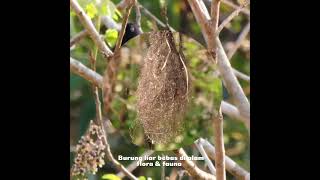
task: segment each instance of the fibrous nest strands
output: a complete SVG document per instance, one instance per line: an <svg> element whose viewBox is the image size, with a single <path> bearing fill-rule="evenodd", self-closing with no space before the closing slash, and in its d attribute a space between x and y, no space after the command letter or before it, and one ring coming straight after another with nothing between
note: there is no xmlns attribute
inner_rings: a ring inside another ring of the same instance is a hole
<svg viewBox="0 0 320 180"><path fill-rule="evenodd" d="M144 130L144 132L148 139L155 143L160 143L165 144L170 142L183 131L183 120L188 98L189 86L187 69L184 63L184 57L182 53L177 51L172 32L167 30L151 32L149 35L150 46L144 59L144 63L140 73L140 76L137 91L138 103L137 101L138 120Z"/></svg>

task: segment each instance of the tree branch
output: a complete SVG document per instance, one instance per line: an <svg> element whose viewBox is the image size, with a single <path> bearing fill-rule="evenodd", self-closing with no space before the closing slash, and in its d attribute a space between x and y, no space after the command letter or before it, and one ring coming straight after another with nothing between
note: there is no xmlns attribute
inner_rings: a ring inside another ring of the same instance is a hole
<svg viewBox="0 0 320 180"><path fill-rule="evenodd" d="M231 173L233 175L240 179L246 180L250 180L250 173L245 170L241 167L235 162L230 158L227 156L225 156L225 163L227 171ZM215 147L208 142L208 141L201 138L196 141L196 143L201 143L204 149L207 153L209 157L213 160L215 160L215 156L216 152Z"/></svg>
<svg viewBox="0 0 320 180"><path fill-rule="evenodd" d="M227 56L229 59L230 61L231 59L237 50L240 46L241 44L248 34L250 30L250 23L248 23L243 29L241 33L240 34L237 39L232 46L232 49L229 50L227 54Z"/></svg>
<svg viewBox="0 0 320 180"><path fill-rule="evenodd" d="M74 10L80 21L87 31L91 38L97 46L105 58L107 58L113 55L112 51L110 50L106 44L100 37L100 36L98 32L95 28L90 18L84 11L81 6L80 6L76 0L70 0L70 5L73 10Z"/></svg>
<svg viewBox="0 0 320 180"><path fill-rule="evenodd" d="M204 156L205 161L209 168L210 172L214 175L216 175L216 170L210 159L208 158L207 154L204 149L202 145L203 144L201 144L197 141L196 140L195 144L198 150L202 156L203 158Z"/></svg>
<svg viewBox="0 0 320 180"><path fill-rule="evenodd" d="M234 11L225 19L224 20L220 25L217 30L217 34L219 34L226 25L231 22L231 21L234 17L238 16L239 12L247 5L249 4L244 4L242 5Z"/></svg>
<svg viewBox="0 0 320 180"><path fill-rule="evenodd" d="M223 113L234 119L242 121L246 126L249 131L250 129L250 120L242 116L237 108L229 103L225 101L222 101L221 104L221 108Z"/></svg>
<svg viewBox="0 0 320 180"><path fill-rule="evenodd" d="M215 161L216 173L217 180L226 180L225 165L225 150L224 145L223 126L223 118L220 107L217 113L216 111L213 116L213 121L214 135L214 139L216 147Z"/></svg>
<svg viewBox="0 0 320 180"><path fill-rule="evenodd" d="M223 3L230 7L235 8L233 9L237 9L240 7L227 0L221 0L222 2ZM250 11L249 10L244 8L245 9L241 9L241 12L248 16L250 16Z"/></svg>
<svg viewBox="0 0 320 180"><path fill-rule="evenodd" d="M70 47L71 47L80 41L87 35L87 31L85 30L84 30L80 32L73 37L71 38L70 43Z"/></svg>
<svg viewBox="0 0 320 180"><path fill-rule="evenodd" d="M139 34L143 33L143 31L141 27L141 15L140 8L138 0L135 0L135 5L136 19L135 21L139 32Z"/></svg>
<svg viewBox="0 0 320 180"><path fill-rule="evenodd" d="M250 76L247 75L233 68L233 72L235 76L239 79L246 80L244 81L250 82Z"/></svg>
<svg viewBox="0 0 320 180"><path fill-rule="evenodd" d="M199 180L205 179L206 180L210 179L211 180L216 180L215 176L212 175L198 168L194 162L189 160L184 160L180 160L181 157L185 157L183 158L186 159L188 157L184 150L181 148L177 150L174 150L174 152L178 158L182 165L185 169L194 179Z"/></svg>
<svg viewBox="0 0 320 180"><path fill-rule="evenodd" d="M102 76L90 69L84 65L80 62L70 57L70 68L71 72L72 72L82 77L90 82L95 85L100 87L101 89L103 80Z"/></svg>
<svg viewBox="0 0 320 180"><path fill-rule="evenodd" d="M249 119L250 119L250 104L243 91L233 72L232 68L220 41L221 40L217 37L214 39L211 28L208 25L210 18L207 10L204 10L200 4L204 2L196 0L188 0L189 3L197 21L201 28L202 33L207 43L208 48L210 43L212 46L212 41L216 40L217 46L218 68L224 81L224 83L228 91L234 99L238 108L239 108L241 115Z"/></svg>

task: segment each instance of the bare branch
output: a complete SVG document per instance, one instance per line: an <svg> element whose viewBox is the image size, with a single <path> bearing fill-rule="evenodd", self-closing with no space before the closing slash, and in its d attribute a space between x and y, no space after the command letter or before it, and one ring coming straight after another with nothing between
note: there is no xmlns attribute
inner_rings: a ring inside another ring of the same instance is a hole
<svg viewBox="0 0 320 180"><path fill-rule="evenodd" d="M195 144L198 150L203 157L204 157L205 161L209 168L211 173L214 175L216 175L216 170L210 159L208 158L207 154L204 149L202 145L202 144L199 143L199 141L196 141Z"/></svg>
<svg viewBox="0 0 320 180"><path fill-rule="evenodd" d="M235 162L230 158L227 156L225 156L225 160L226 170L232 174L233 175L240 179L249 180L250 180L250 173L246 171L246 170L241 167ZM209 157L213 160L215 160L215 156L216 152L215 147L208 142L208 141L201 138L197 140L196 143L199 143L203 145L203 147L207 153Z"/></svg>
<svg viewBox="0 0 320 180"><path fill-rule="evenodd" d="M244 80L248 82L250 82L250 76L247 75L233 68L233 72L237 78Z"/></svg>
<svg viewBox="0 0 320 180"><path fill-rule="evenodd" d="M70 70L74 73L82 77L97 86L101 87L103 79L101 75L98 74L84 65L80 62L70 57Z"/></svg>
<svg viewBox="0 0 320 180"><path fill-rule="evenodd" d="M160 25L160 26L165 27L166 27L165 23L164 23L151 13L150 11L140 4L139 6L144 14L146 15ZM171 27L169 25L169 27L171 31L176 31Z"/></svg>
<svg viewBox="0 0 320 180"><path fill-rule="evenodd" d="M219 109L219 111L214 113L213 118L214 135L214 139L216 147L215 161L216 173L217 180L226 180L225 165L225 150L224 145L223 126L223 117L221 111L221 109Z"/></svg>
<svg viewBox="0 0 320 180"><path fill-rule="evenodd" d="M136 19L136 23L139 33L139 34L143 33L143 31L141 27L141 15L140 8L138 0L135 0L135 5Z"/></svg>
<svg viewBox="0 0 320 180"><path fill-rule="evenodd" d="M117 40L115 48L115 51L113 52L117 53L119 50L121 46L122 40L125 33L125 31L127 24L130 13L132 8L134 4L134 2L132 2L127 6L126 11L126 12L122 21L122 24L118 39Z"/></svg>
<svg viewBox="0 0 320 180"><path fill-rule="evenodd" d="M110 29L117 29L115 30L119 31L121 30L121 26L112 19L111 17L107 16L102 16L101 19L101 23L105 26Z"/></svg>
<svg viewBox="0 0 320 180"><path fill-rule="evenodd" d="M181 157L185 157L183 158L186 159L187 157L187 153L186 155L185 151L181 148L177 150L174 150L174 152L178 158L182 165L185 169L190 175L191 176L195 179L203 179L208 180L208 179L212 180L216 180L215 176L212 175L198 168L194 162L189 160L185 160L180 160Z"/></svg>
<svg viewBox="0 0 320 180"><path fill-rule="evenodd" d="M84 30L80 32L73 37L71 38L70 43L70 47L71 47L80 41L87 35L87 31L85 30Z"/></svg>
<svg viewBox="0 0 320 180"><path fill-rule="evenodd" d="M90 18L84 11L81 6L80 6L76 0L70 0L70 5L73 10L74 10L83 26L84 26L91 38L97 46L101 52L104 56L106 58L113 55L112 51L111 51L103 40L104 39L101 39L99 34L98 32L94 26Z"/></svg>
<svg viewBox="0 0 320 180"><path fill-rule="evenodd" d="M239 111L236 107L228 103L229 102L222 101L221 106L222 112L232 118L238 120L242 121L246 126L248 129L249 131L250 129L250 120L242 116Z"/></svg>
<svg viewBox="0 0 320 180"><path fill-rule="evenodd" d="M223 3L235 9L238 9L240 7L227 0L221 0L222 2ZM249 16L250 16L250 11L249 10L244 8L245 9L241 9L241 12ZM209 0L211 1L213 0Z"/></svg>
<svg viewBox="0 0 320 180"><path fill-rule="evenodd" d="M229 59L230 61L231 59L237 50L240 46L241 44L248 34L250 30L250 23L248 23L243 29L241 33L240 34L237 39L232 46L232 49L228 51L227 56Z"/></svg>
<svg viewBox="0 0 320 180"><path fill-rule="evenodd" d="M226 25L231 22L231 19L232 21L234 17L238 16L238 15L241 10L242 9L248 4L244 4L242 5L237 9L234 11L225 19L224 20L220 25L217 30L217 34L219 34Z"/></svg>
<svg viewBox="0 0 320 180"><path fill-rule="evenodd" d="M220 33L217 32L219 20L220 12L220 0L212 0L211 7L211 17L212 25L211 25L213 37L218 37L216 36ZM211 52L215 60L216 58L216 43L213 38L211 43L208 44L208 47L209 52ZM201 6L203 3L200 4L200 5ZM211 46L209 46L211 44L213 45Z"/></svg>
<svg viewBox="0 0 320 180"><path fill-rule="evenodd" d="M235 76L231 67L231 65L228 58L227 57L220 41L218 37L217 39L218 51L218 66L222 77L225 83L225 85L229 93L231 94L235 101L236 105L238 108L242 116L248 119L250 119L250 104L241 87Z"/></svg>
<svg viewBox="0 0 320 180"><path fill-rule="evenodd" d="M241 115L249 119L250 117L250 104L243 91L233 72L232 68L220 41L220 39L216 36L215 40L217 44L217 50L218 68L224 81L226 87L228 91L234 99L238 108L239 108ZM210 18L207 10L203 10L201 3L203 4L203 1L193 0L188 0L189 3L197 21L201 28L204 37L209 47L210 43L212 46L213 36L211 29L208 25Z"/></svg>
<svg viewBox="0 0 320 180"><path fill-rule="evenodd" d="M131 172L137 168L137 162L139 161L133 161L130 165L125 168L130 172ZM145 156L149 156L153 154L155 152L151 150L147 150L147 151L143 153L140 157L142 157L142 161L141 161L142 163L145 159L144 158ZM123 178L125 177L125 174L123 172L119 172L117 175L118 177Z"/></svg>

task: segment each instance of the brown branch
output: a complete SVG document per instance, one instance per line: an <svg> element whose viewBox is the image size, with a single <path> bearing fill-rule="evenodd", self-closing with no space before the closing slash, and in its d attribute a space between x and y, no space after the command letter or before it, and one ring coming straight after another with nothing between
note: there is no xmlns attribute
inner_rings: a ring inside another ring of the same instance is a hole
<svg viewBox="0 0 320 180"><path fill-rule="evenodd" d="M216 58L216 42L214 40L216 36L220 33L217 32L219 20L220 12L220 0L212 0L211 7L211 17L212 25L211 25L213 37L214 39L212 39L212 43L209 44L212 44L212 47L208 46L209 53L210 52L211 52L215 60Z"/></svg>
<svg viewBox="0 0 320 180"><path fill-rule="evenodd" d="M199 169L194 162L189 160L180 160L181 157L185 157L183 158L186 159L187 157L187 155L185 151L181 148L177 150L174 150L174 152L178 158L184 168L189 174L191 177L197 180L201 180L203 179L208 180L208 179L213 180L217 179L213 175Z"/></svg>
<svg viewBox="0 0 320 180"><path fill-rule="evenodd" d="M112 51L111 51L103 40L100 36L98 32L94 26L90 18L84 11L77 1L75 0L70 0L70 5L73 10L74 10L80 21L83 26L84 26L91 38L97 46L105 58L107 58L113 55Z"/></svg>
<svg viewBox="0 0 320 180"><path fill-rule="evenodd" d="M227 156L225 156L225 160L226 170L232 174L233 175L240 179L246 180L250 180L250 173L241 167L235 162L230 158ZM203 145L203 147L207 153L209 157L213 160L215 160L216 152L216 151L215 147L208 142L208 141L201 138L196 141L197 144L197 142Z"/></svg>
<svg viewBox="0 0 320 180"><path fill-rule="evenodd" d="M70 47L71 47L79 42L88 34L86 30L84 30L80 32L73 37L71 38L70 43Z"/></svg>
<svg viewBox="0 0 320 180"><path fill-rule="evenodd" d="M240 46L241 44L248 34L250 30L250 23L248 23L243 29L242 31L235 42L233 43L232 47L233 48L229 50L227 54L227 56L229 59L230 61L237 50Z"/></svg>
<svg viewBox="0 0 320 180"><path fill-rule="evenodd" d="M217 113L216 111L213 116L213 121L214 135L214 139L216 147L215 162L216 172L216 176L217 180L226 180L225 165L225 150L224 145L223 126L223 117L221 111L221 109L219 109Z"/></svg>

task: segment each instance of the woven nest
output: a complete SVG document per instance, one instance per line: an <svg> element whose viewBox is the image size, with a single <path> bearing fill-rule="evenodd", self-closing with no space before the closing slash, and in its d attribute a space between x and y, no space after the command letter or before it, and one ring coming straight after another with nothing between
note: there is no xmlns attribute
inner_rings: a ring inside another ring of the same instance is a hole
<svg viewBox="0 0 320 180"><path fill-rule="evenodd" d="M174 138L182 133L183 129L184 119L190 86L188 75L183 54L178 52L176 48L172 32L167 30L149 33L149 38L150 46L144 59L144 64L141 70L137 91L137 98L138 122L143 127L145 135L151 142L165 144L171 142Z"/></svg>

